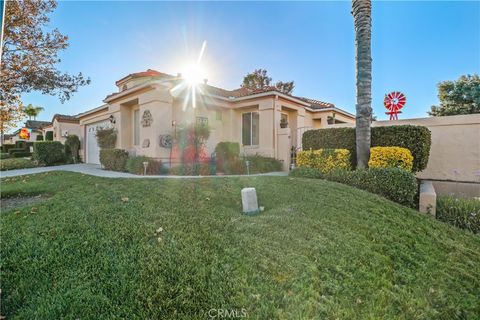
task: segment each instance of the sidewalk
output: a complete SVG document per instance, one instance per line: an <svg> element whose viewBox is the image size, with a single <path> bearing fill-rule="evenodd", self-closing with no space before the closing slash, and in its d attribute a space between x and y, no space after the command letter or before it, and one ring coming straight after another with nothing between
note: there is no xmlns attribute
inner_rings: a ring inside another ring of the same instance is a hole
<svg viewBox="0 0 480 320"><path fill-rule="evenodd" d="M15 170L1 171L0 174L0 178L12 177L54 171L67 171L80 173L99 177L114 178L171 178L175 179L190 178L206 178L204 177L212 178L235 177L245 177L246 175L200 176L168 176L164 175L148 176L143 176L131 174L130 173L102 170L100 165L88 164L70 164L68 165L64 165L48 167L41 167ZM272 173L257 174L253 174L249 176L286 176L288 172L270 172Z"/></svg>

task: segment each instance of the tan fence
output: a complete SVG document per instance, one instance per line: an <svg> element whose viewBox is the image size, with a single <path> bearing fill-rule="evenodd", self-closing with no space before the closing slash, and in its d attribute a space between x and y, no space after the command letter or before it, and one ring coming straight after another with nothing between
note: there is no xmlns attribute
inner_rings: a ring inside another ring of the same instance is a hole
<svg viewBox="0 0 480 320"><path fill-rule="evenodd" d="M392 121L374 121L371 126L410 125L416 125L428 127L432 135L432 142L429 159L427 167L424 171L417 173L417 177L423 179L450 181L475 182L480 183L480 114L464 115L440 117L434 117L411 119ZM330 125L329 127L353 127L354 125L345 124Z"/></svg>

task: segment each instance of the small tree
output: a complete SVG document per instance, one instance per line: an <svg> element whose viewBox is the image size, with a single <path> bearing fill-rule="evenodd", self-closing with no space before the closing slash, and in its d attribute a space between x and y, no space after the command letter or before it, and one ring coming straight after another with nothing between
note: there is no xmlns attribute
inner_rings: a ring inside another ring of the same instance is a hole
<svg viewBox="0 0 480 320"><path fill-rule="evenodd" d="M267 89L267 88L271 87L272 78L267 75L267 70L263 69L257 69L252 72L246 75L243 80L241 87L250 89L255 90ZM292 94L294 87L294 81L286 82L278 81L274 86L277 90L286 94Z"/></svg>
<svg viewBox="0 0 480 320"><path fill-rule="evenodd" d="M476 74L474 75L462 75L457 81L443 81L438 84L438 97L440 101L440 106L431 106L431 111L427 113L432 116L443 116L456 115L480 113L480 76Z"/></svg>
<svg viewBox="0 0 480 320"><path fill-rule="evenodd" d="M115 146L117 138L117 131L113 128L102 128L98 127L96 131L96 136L99 147L103 149L108 149L115 148Z"/></svg>
<svg viewBox="0 0 480 320"><path fill-rule="evenodd" d="M66 138L65 144L68 149L70 153L70 155L74 163L78 162L79 157L78 153L80 148L80 140L78 136L76 135L68 135L67 140Z"/></svg>

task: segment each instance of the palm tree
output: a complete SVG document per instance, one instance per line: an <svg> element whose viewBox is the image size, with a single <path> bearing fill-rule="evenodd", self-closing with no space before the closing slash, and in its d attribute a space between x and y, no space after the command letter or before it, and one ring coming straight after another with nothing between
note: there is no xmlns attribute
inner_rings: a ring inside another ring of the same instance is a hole
<svg viewBox="0 0 480 320"><path fill-rule="evenodd" d="M352 0L352 13L354 20L356 52L356 143L357 169L367 168L370 155L370 149L371 131L370 127L372 114L371 101L372 62L371 53L371 0Z"/></svg>
<svg viewBox="0 0 480 320"><path fill-rule="evenodd" d="M43 107L36 107L31 104L30 104L25 108L24 112L29 118L29 120L31 120L33 116L33 119L36 120L36 118L41 111L45 111Z"/></svg>

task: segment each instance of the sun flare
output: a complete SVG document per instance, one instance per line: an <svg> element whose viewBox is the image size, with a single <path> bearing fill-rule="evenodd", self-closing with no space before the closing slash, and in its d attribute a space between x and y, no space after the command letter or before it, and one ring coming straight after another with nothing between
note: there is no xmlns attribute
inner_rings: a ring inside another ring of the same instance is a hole
<svg viewBox="0 0 480 320"><path fill-rule="evenodd" d="M189 64L183 69L182 74L182 78L191 86L195 86L203 82L203 81L206 77L205 71L201 65L197 63L191 63L193 64Z"/></svg>

